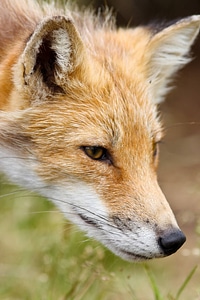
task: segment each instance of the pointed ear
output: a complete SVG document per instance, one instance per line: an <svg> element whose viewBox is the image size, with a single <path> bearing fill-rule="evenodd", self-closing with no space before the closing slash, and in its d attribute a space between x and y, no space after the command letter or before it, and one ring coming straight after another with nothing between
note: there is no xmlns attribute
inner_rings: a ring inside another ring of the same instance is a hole
<svg viewBox="0 0 200 300"><path fill-rule="evenodd" d="M18 80L17 78L18 84L31 91L32 89L36 90L36 88L49 90L52 92L63 92L65 80L82 62L84 54L84 47L79 35L72 21L63 16L55 16L57 17L47 18L38 25L27 43L23 53L15 69L22 71L17 74Z"/></svg>
<svg viewBox="0 0 200 300"><path fill-rule="evenodd" d="M181 20L178 22L158 32L153 36L148 45L148 53L150 53L150 57L148 57L147 71L148 81L150 85L150 92L154 99L156 104L157 103L161 102L169 89L169 84L177 71L190 61L188 54L194 41L197 36L199 32L200 24L200 16L193 16Z"/></svg>

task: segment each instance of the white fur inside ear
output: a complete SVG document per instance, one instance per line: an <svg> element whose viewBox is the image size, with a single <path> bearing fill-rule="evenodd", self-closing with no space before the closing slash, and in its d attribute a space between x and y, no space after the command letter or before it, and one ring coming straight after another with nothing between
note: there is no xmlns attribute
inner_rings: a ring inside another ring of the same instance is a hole
<svg viewBox="0 0 200 300"><path fill-rule="evenodd" d="M51 48L55 51L56 55L56 61L61 70L65 72L69 72L72 68L71 59L70 59L72 52L72 48L69 36L66 30L61 28L57 30L55 30L53 31L52 36L52 44Z"/></svg>
<svg viewBox="0 0 200 300"><path fill-rule="evenodd" d="M162 102L166 94L171 88L169 85L171 82L175 73L185 65L191 60L188 55L191 47L199 31L200 21L200 17L192 17L181 21L163 30L155 35L150 42L150 46L152 53L149 66L148 72L149 76L148 78L150 85L150 90L152 95L155 102L156 103Z"/></svg>
<svg viewBox="0 0 200 300"><path fill-rule="evenodd" d="M14 71L16 85L20 88L25 88L32 93L32 91L37 86L39 90L49 87L50 89L55 88L62 88L63 80L69 72L72 72L80 60L79 59L83 51L83 45L78 33L72 21L63 16L57 16L45 19L37 25L33 33L28 41L22 54L20 57L18 62L13 69Z"/></svg>

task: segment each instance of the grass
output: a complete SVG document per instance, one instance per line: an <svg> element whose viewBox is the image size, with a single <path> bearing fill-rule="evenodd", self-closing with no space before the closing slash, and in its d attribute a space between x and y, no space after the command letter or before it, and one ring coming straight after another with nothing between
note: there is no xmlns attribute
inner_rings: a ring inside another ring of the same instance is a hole
<svg viewBox="0 0 200 300"><path fill-rule="evenodd" d="M184 281L179 288L177 292L174 297L170 292L166 297L167 297L168 300L179 300L182 294L186 288L193 276L197 268L197 266L195 266L188 275L185 279ZM152 289L154 295L154 299L157 300L162 300L166 299L165 297L163 298L162 294L159 287L158 286L152 273L148 265L145 264L144 267L146 271L149 278Z"/></svg>
<svg viewBox="0 0 200 300"><path fill-rule="evenodd" d="M194 268L189 275L185 274L185 282L174 284L174 278L165 279L170 273L170 268L163 273L162 266L162 260L148 264L135 264L122 261L107 250L97 242L87 239L76 227L69 224L50 202L26 191L16 192L18 188L3 184L0 189L1 194L0 219L0 299L5 300L32 299L55 300L119 300L123 299L130 300L166 300L184 300L188 290L187 286L195 270Z"/></svg>

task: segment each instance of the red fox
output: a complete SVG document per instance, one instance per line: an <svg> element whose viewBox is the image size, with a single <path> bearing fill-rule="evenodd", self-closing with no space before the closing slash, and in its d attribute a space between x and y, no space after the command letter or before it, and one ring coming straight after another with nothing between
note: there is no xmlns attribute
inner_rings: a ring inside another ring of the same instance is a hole
<svg viewBox="0 0 200 300"><path fill-rule="evenodd" d="M177 251L185 241L185 236L179 228L172 212L158 184L156 173L158 162L159 143L164 135L156 105L162 101L168 90L173 75L189 61L188 53L199 31L200 23L200 16L192 16L165 26L146 26L133 29L116 29L112 16L108 13L105 17L96 16L90 12L81 12L76 9L59 8L54 4L39 4L35 1L25 0L5 0L0 2L0 168L11 181L26 188L36 191L53 201L69 220L76 224L90 236L100 241L117 255L126 260L143 260L167 256Z"/></svg>

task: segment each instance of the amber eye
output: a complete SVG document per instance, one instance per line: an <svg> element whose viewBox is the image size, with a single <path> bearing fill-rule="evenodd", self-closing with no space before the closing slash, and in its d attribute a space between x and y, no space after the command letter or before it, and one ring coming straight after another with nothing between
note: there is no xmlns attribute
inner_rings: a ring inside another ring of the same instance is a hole
<svg viewBox="0 0 200 300"><path fill-rule="evenodd" d="M82 147L81 147L87 156L91 158L91 159L98 160L109 160L108 156L107 151L105 148L98 146L84 146Z"/></svg>

